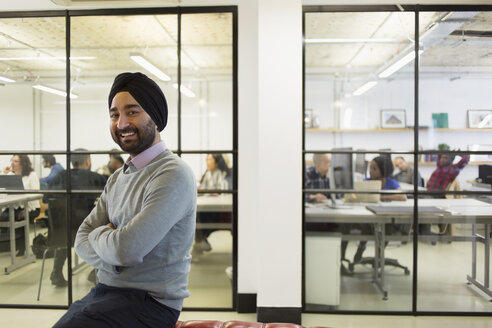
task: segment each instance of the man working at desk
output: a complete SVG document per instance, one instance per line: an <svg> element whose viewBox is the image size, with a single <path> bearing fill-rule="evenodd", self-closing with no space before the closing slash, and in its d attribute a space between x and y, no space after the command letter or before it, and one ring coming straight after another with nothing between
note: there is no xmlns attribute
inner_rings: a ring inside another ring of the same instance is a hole
<svg viewBox="0 0 492 328"><path fill-rule="evenodd" d="M470 159L470 155L460 155L461 159L457 164L452 164L455 158L455 155L447 154L439 154L437 161L437 168L432 174L428 181L426 186L427 190L446 190L450 183L454 181L461 171L468 163ZM444 194L443 194L438 198L444 198Z"/></svg>
<svg viewBox="0 0 492 328"><path fill-rule="evenodd" d="M314 166L309 167L307 170L305 180L305 189L330 189L329 170L331 163L331 157L327 154L313 154L313 162ZM327 223L322 225L318 224L307 224L305 229L315 231L337 231L347 235L350 231L350 225L342 224ZM306 201L319 203L325 201L330 197L330 193L317 193L315 194L306 194ZM349 262L345 258L346 248L347 250L348 241L341 241L341 260ZM351 273L341 262L341 275L351 275Z"/></svg>
<svg viewBox="0 0 492 328"><path fill-rule="evenodd" d="M329 169L331 165L331 157L327 154L313 154L313 164L315 165L308 168L306 173L305 186L308 189L330 189L330 183L328 175ZM314 202L321 202L328 199L329 194L323 193L318 193L314 194L307 194L307 201Z"/></svg>
<svg viewBox="0 0 492 328"><path fill-rule="evenodd" d="M57 175L60 172L64 170L64 169L59 162L58 164L54 156L49 154L44 154L46 155L42 155L42 164L44 168L46 168L50 169L50 172L48 176L41 179L40 178L40 183L42 187L43 188L49 187L49 185Z"/></svg>
<svg viewBox="0 0 492 328"><path fill-rule="evenodd" d="M394 166L400 171L392 177L394 179L399 182L403 182L409 184L413 184L414 174L414 170L412 166L407 163L405 159L401 156L398 156L394 158ZM418 177L417 181L419 182L418 185L423 187L421 180L422 181L419 171L418 173Z"/></svg>
<svg viewBox="0 0 492 328"><path fill-rule="evenodd" d="M110 177L95 207L79 228L75 242L75 249L78 255L98 270L99 283L82 299L73 303L66 314L53 327L173 327L178 318L184 298L188 296L187 286L191 257L189 253L194 238L196 210L196 183L191 169L177 156L167 149L159 134L167 124L167 103L164 95L156 83L142 73L121 73L115 79L108 98L111 136L116 143L130 155L123 168L118 169Z"/></svg>

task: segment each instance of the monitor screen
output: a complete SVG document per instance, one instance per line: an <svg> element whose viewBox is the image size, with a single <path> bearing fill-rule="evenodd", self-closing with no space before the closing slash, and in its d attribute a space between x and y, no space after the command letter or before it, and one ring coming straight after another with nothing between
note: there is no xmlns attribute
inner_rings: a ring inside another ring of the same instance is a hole
<svg viewBox="0 0 492 328"><path fill-rule="evenodd" d="M355 173L359 173L362 177L362 178L366 178L367 177L367 173L368 163L365 159L365 154L356 154L355 159L355 167L354 169Z"/></svg>
<svg viewBox="0 0 492 328"><path fill-rule="evenodd" d="M479 165L479 177L483 183L492 184L492 165Z"/></svg>
<svg viewBox="0 0 492 328"><path fill-rule="evenodd" d="M338 189L353 189L353 172L352 153L332 153L332 163L334 186ZM333 149L333 151L340 150L353 150L350 146L349 148L339 148Z"/></svg>

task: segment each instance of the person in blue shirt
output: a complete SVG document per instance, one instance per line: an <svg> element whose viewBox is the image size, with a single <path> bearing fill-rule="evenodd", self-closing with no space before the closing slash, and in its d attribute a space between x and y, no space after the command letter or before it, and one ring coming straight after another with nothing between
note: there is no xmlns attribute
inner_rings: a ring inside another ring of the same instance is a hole
<svg viewBox="0 0 492 328"><path fill-rule="evenodd" d="M382 180L382 190L400 190L400 185L396 180L390 177L394 169L390 156L381 155L374 158L369 165L369 170L370 178L365 180ZM381 194L380 199L384 201L405 201L407 198L405 194ZM366 247L367 241L360 241L352 263L355 264L361 261L363 253ZM361 228L363 235L372 232L372 226L364 224Z"/></svg>
<svg viewBox="0 0 492 328"><path fill-rule="evenodd" d="M394 168L390 156L381 155L376 157L370 162L369 169L370 178L366 180L382 180L382 190L399 190L401 185L394 179L390 177L392 173ZM381 200L405 201L407 198L405 194L382 194L380 197Z"/></svg>
<svg viewBox="0 0 492 328"><path fill-rule="evenodd" d="M42 164L44 168L49 168L51 169L49 174L47 177L40 179L41 188L44 189L48 189L49 185L53 180L59 172L63 171L64 169L60 164L56 162L56 160L54 156L49 154L44 154L46 155L42 155Z"/></svg>

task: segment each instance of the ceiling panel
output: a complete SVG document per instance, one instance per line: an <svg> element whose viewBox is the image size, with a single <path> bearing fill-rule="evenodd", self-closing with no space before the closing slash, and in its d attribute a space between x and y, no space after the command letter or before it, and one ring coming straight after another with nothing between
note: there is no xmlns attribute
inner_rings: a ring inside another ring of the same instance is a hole
<svg viewBox="0 0 492 328"><path fill-rule="evenodd" d="M132 53L139 53L160 69L172 76L176 76L177 58L177 15L134 15L130 16L87 16L73 17L71 21L71 64L78 76L112 74L116 71L127 70L143 70L128 57ZM65 57L65 41L64 17L52 18L0 19L0 58L13 57L28 57L28 60L16 61L0 60L0 71L16 76L31 75L59 75L65 72L65 61L53 57ZM232 69L232 14L217 13L219 14L187 14L182 16L182 54L183 68L193 72L206 69L209 73L215 69ZM32 60L36 57L52 57L49 61Z"/></svg>

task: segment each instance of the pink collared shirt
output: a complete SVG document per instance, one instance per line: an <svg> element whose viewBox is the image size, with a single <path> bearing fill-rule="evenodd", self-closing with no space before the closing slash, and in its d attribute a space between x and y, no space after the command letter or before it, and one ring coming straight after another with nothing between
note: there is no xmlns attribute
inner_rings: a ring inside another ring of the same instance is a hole
<svg viewBox="0 0 492 328"><path fill-rule="evenodd" d="M143 168L151 162L155 158L162 153L167 150L167 148L164 141L160 141L160 142L150 147L136 156L132 160L129 156L124 166L123 172L126 172L127 168L132 166L139 170Z"/></svg>

